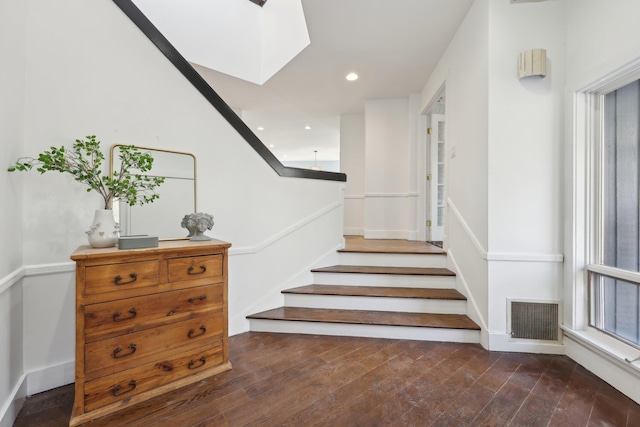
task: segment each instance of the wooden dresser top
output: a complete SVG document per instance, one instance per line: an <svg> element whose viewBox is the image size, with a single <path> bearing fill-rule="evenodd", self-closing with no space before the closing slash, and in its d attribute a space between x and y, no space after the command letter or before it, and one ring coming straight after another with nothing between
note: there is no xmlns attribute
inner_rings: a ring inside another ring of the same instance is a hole
<svg viewBox="0 0 640 427"><path fill-rule="evenodd" d="M88 245L79 247L71 256L70 258L75 261L84 259L109 258L120 255L128 254L147 255L151 256L156 255L160 255L167 252L174 252L184 250L208 251L215 249L230 248L230 243L214 239L207 241L193 241L186 239L174 240L160 241L158 247L120 250L116 247L104 248L94 248Z"/></svg>

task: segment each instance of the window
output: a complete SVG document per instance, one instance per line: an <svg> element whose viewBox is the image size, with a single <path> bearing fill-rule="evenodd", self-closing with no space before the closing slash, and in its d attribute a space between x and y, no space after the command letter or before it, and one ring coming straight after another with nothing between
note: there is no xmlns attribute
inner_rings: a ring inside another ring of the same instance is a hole
<svg viewBox="0 0 640 427"><path fill-rule="evenodd" d="M640 79L618 88L598 95L596 105L600 112L597 125L599 131L595 146L594 160L593 223L591 228L594 232L592 254L589 266L590 304L590 325L640 348L640 131Z"/></svg>

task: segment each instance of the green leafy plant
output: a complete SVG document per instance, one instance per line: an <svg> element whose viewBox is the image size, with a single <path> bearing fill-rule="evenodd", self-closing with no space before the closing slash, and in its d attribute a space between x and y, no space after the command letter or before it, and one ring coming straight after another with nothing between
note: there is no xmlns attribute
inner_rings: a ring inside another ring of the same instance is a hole
<svg viewBox="0 0 640 427"><path fill-rule="evenodd" d="M102 166L104 155L100 149L100 144L95 135L90 135L85 140L77 139L73 145L72 149L68 149L63 146L58 148L54 147L39 154L37 158L27 157L19 158L14 165L8 168L8 172L21 171L28 171L34 168L42 174L51 171L71 174L75 180L89 187L86 192L96 191L104 198L104 209L111 209L113 200L117 199L126 200L129 205L141 205L152 202L159 198L156 189L164 182L165 178L148 176L142 174L151 170L153 165L153 158L150 154L140 152L134 145L120 147L120 169L112 171L112 176L103 175Z"/></svg>

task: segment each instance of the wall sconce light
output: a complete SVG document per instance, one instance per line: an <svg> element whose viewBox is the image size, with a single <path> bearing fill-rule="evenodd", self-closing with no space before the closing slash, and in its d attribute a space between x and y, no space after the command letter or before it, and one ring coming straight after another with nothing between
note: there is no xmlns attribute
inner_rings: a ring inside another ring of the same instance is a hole
<svg viewBox="0 0 640 427"><path fill-rule="evenodd" d="M535 76L544 77L546 76L546 49L531 49L521 52L518 59L518 78L521 79L525 77Z"/></svg>

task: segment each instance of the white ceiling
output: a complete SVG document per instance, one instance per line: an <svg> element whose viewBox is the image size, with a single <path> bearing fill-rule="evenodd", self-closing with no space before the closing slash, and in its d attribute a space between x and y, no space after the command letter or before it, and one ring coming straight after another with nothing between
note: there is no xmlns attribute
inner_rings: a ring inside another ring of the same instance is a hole
<svg viewBox="0 0 640 427"><path fill-rule="evenodd" d="M316 149L318 161L339 159L339 118L341 114L363 113L365 100L406 97L411 93L420 92L474 0L301 0L311 43L262 86L252 83L194 64L198 71L230 106L240 113L244 120L267 145L274 144L272 150L280 160L313 160ZM354 82L346 82L345 75L353 71L361 76ZM184 22L184 31L196 31L189 22ZM268 0L265 8L281 0ZM256 130L259 125L265 127L263 131ZM305 125L311 126L311 130L304 130Z"/></svg>
<svg viewBox="0 0 640 427"><path fill-rule="evenodd" d="M244 0L133 0L136 6L144 13L183 56L191 62L261 85L277 72L310 43L303 8L300 0L279 0L271 2L268 7L261 8L254 3Z"/></svg>

